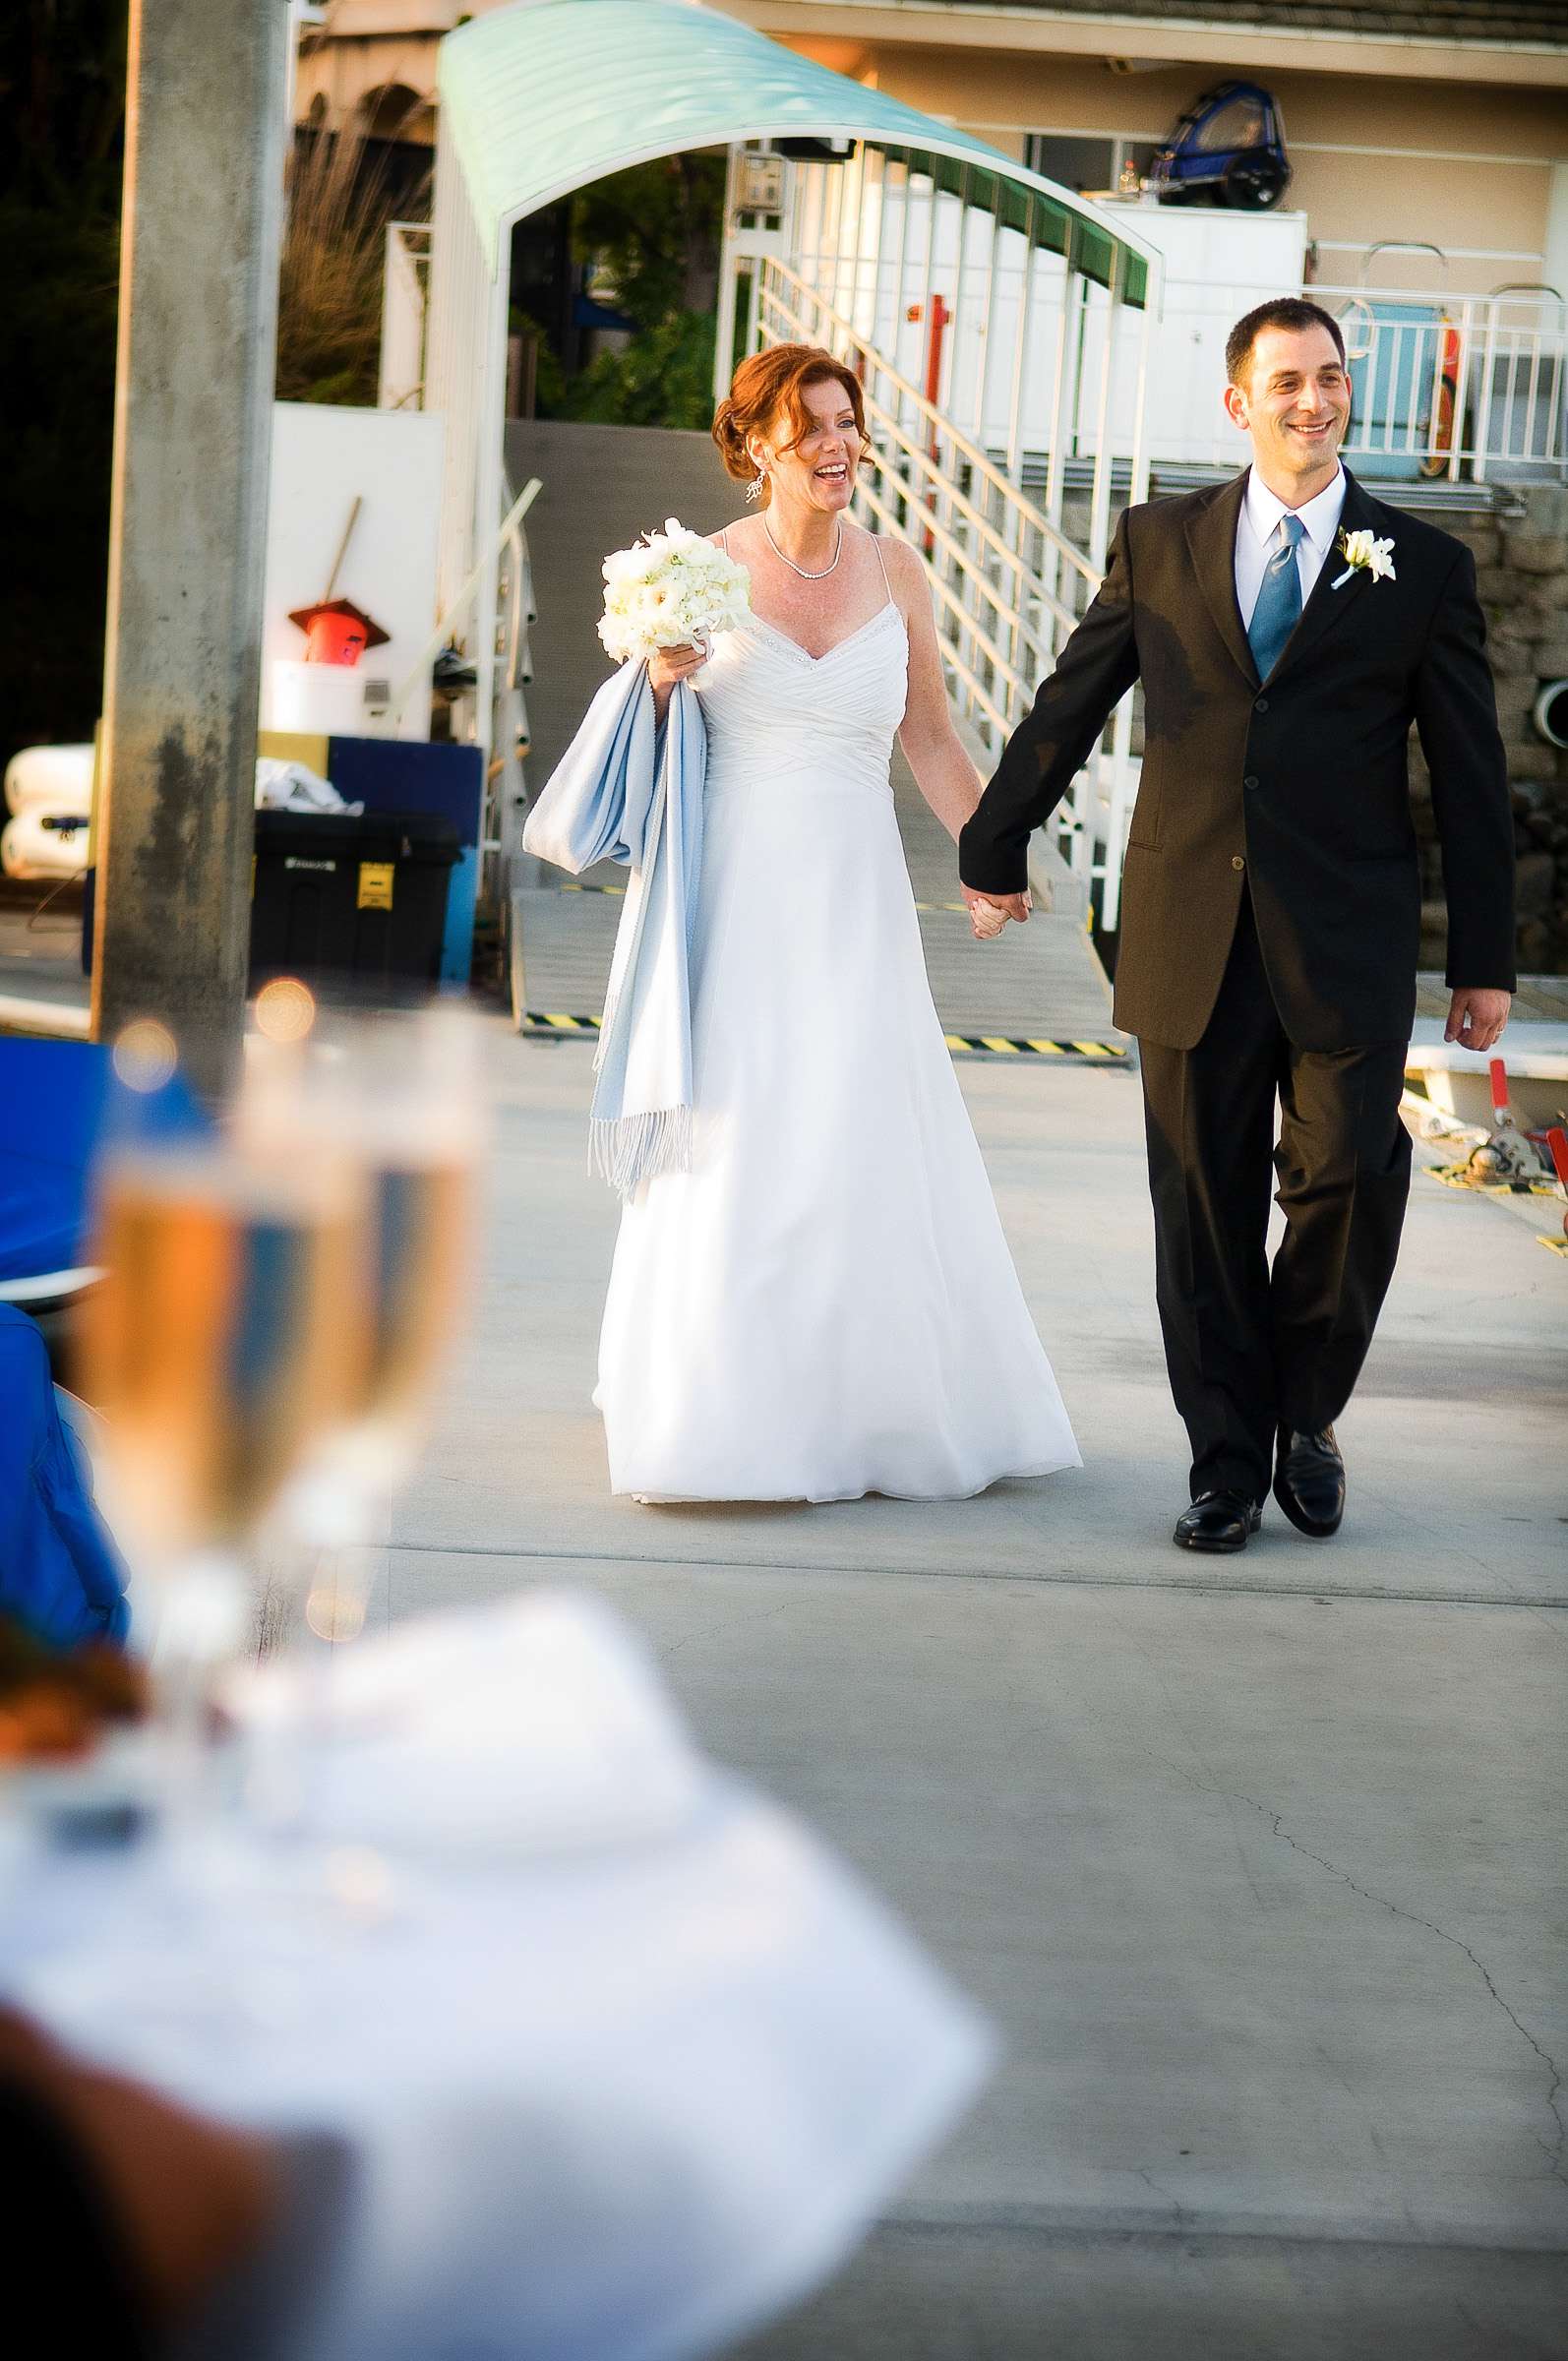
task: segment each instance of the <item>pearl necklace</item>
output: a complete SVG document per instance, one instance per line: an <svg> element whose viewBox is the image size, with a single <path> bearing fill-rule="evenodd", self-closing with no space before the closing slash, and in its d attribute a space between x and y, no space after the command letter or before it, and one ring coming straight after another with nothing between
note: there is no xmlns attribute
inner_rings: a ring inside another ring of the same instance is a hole
<svg viewBox="0 0 1568 2361"><path fill-rule="evenodd" d="M820 570L807 570L788 557L778 546L771 533L764 515L762 520L764 533L776 556L802 578L813 580L824 578L836 568L842 553L843 534L841 521L838 526L834 555L828 566Z"/></svg>

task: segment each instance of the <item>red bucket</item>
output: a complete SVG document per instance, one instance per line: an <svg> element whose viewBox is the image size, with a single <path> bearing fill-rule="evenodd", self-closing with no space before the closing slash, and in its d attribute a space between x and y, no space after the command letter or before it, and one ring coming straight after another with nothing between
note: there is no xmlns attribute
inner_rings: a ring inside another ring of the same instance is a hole
<svg viewBox="0 0 1568 2361"><path fill-rule="evenodd" d="M308 629L305 662L349 666L357 664L366 646L365 625L357 619L329 610L318 614Z"/></svg>
<svg viewBox="0 0 1568 2361"><path fill-rule="evenodd" d="M306 633L305 662L352 667L358 663L366 648L385 643L389 635L349 600L336 599L290 612L290 620Z"/></svg>

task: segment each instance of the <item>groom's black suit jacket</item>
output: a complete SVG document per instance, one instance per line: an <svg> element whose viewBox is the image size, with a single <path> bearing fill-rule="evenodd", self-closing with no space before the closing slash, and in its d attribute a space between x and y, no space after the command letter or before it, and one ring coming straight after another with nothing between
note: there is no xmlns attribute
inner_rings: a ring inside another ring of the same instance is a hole
<svg viewBox="0 0 1568 2361"><path fill-rule="evenodd" d="M1335 589L1345 560L1331 552L1268 683L1259 683L1235 592L1235 543L1246 479L1124 512L1102 587L1007 748L959 847L964 883L996 894L1024 886L1028 838L1060 801L1122 694L1141 677L1145 700L1145 757L1125 859L1116 991L1116 1023L1153 1042L1187 1050L1205 1032L1248 883L1269 983L1285 1032L1298 1049L1321 1052L1408 1038L1414 1014L1421 898L1406 763L1410 726L1416 723L1429 770L1449 914L1448 983L1471 988L1514 988L1513 831L1506 772L1471 553L1429 522L1372 499L1348 472L1342 527L1393 538L1394 580L1359 572Z"/></svg>

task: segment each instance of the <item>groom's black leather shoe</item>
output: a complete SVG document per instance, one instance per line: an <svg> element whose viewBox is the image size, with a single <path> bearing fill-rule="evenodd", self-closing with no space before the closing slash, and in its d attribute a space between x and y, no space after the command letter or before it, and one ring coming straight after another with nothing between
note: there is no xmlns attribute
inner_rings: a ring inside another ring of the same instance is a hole
<svg viewBox="0 0 1568 2361"><path fill-rule="evenodd" d="M1258 1530L1261 1520L1261 1504L1242 1491L1219 1488L1197 1496L1177 1520L1173 1537L1177 1545L1203 1552L1234 1552L1244 1547L1250 1535Z"/></svg>
<svg viewBox="0 0 1568 2361"><path fill-rule="evenodd" d="M1311 1538L1328 1538L1338 1530L1344 1514L1346 1491L1344 1464L1331 1426L1317 1433L1307 1433L1282 1426L1279 1431L1276 1470L1272 1489L1279 1506L1299 1531Z"/></svg>

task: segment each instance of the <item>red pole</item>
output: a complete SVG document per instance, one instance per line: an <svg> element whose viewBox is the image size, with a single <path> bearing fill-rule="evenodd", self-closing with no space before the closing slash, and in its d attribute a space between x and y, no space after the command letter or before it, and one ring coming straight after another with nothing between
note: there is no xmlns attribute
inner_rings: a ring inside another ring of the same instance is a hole
<svg viewBox="0 0 1568 2361"><path fill-rule="evenodd" d="M934 407L937 405L939 396L943 331L953 318L940 293L932 297L932 313L928 351L926 394L928 400ZM935 455L935 445L934 439L933 450Z"/></svg>
<svg viewBox="0 0 1568 2361"><path fill-rule="evenodd" d="M927 399L934 409L939 404L943 332L954 318L940 293L932 295L925 392ZM939 458L939 442L933 424L929 451L934 462ZM933 554L935 539L928 530L924 537L925 554L929 557ZM935 514L935 496L934 491L928 495L927 506Z"/></svg>

